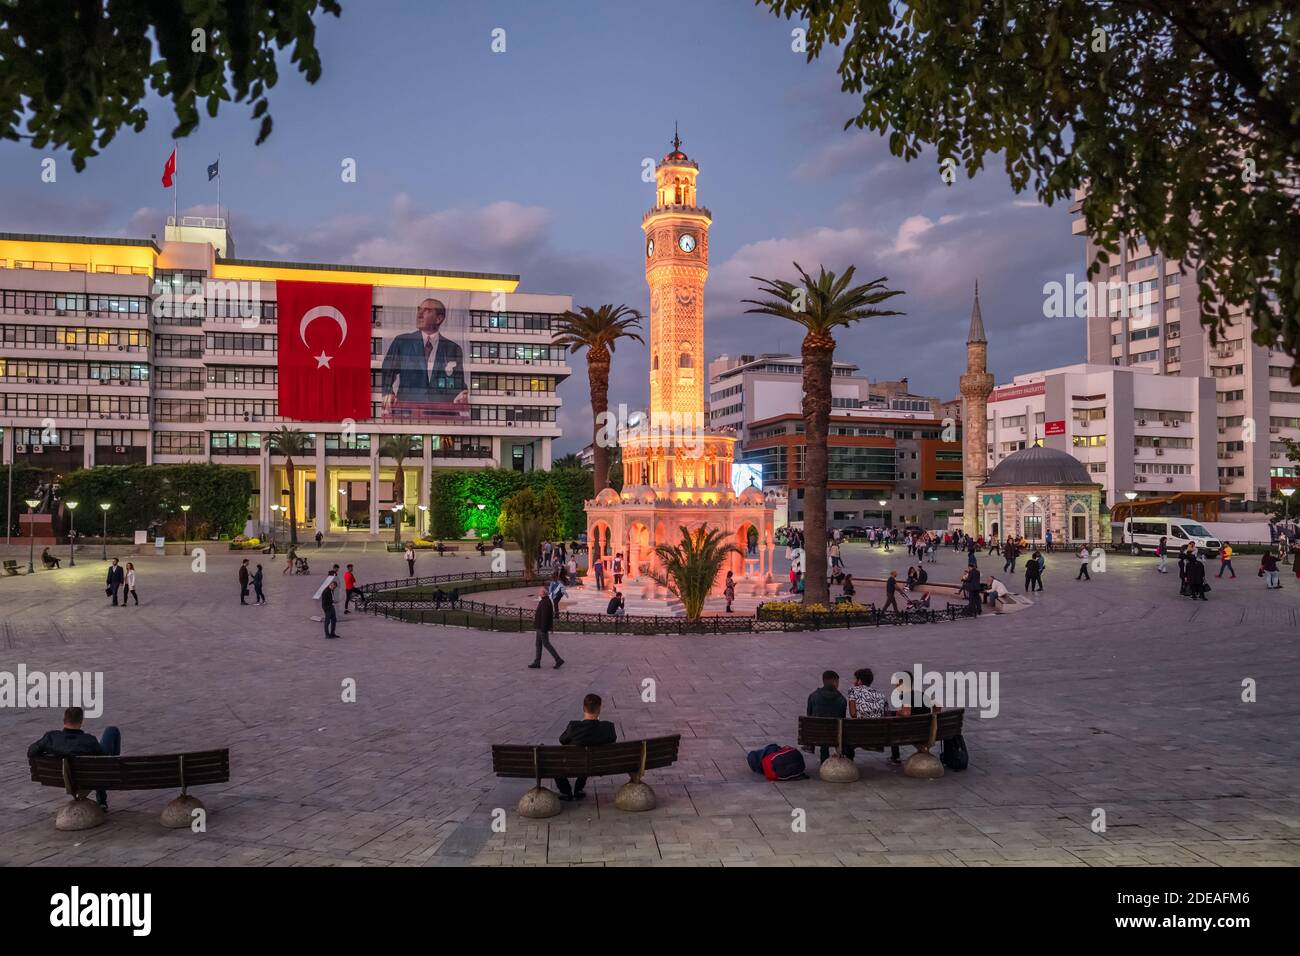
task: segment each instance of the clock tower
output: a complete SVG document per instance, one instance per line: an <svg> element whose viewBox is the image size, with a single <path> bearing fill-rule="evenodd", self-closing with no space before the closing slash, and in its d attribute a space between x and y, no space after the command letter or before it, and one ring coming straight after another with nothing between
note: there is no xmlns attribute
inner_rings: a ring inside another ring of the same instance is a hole
<svg viewBox="0 0 1300 956"><path fill-rule="evenodd" d="M645 235L646 277L650 292L650 424L676 425L703 430L706 362L703 350L703 294L708 272L708 234L712 219L709 209L697 205L696 181L700 167L681 150L682 142L675 132L672 149L656 166L656 203L643 217L642 228Z"/></svg>

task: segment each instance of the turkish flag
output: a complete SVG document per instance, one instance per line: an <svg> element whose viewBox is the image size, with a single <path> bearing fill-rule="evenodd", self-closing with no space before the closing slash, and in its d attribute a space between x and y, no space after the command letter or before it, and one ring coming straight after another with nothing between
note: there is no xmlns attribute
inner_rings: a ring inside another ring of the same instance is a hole
<svg viewBox="0 0 1300 956"><path fill-rule="evenodd" d="M371 418L371 343L372 287L368 285L289 281L277 281L278 369L279 415L289 418L311 421L341 421L348 418L360 420Z"/></svg>
<svg viewBox="0 0 1300 956"><path fill-rule="evenodd" d="M176 149L174 148L165 164L161 182L164 187L169 188L173 186L173 180L176 170Z"/></svg>

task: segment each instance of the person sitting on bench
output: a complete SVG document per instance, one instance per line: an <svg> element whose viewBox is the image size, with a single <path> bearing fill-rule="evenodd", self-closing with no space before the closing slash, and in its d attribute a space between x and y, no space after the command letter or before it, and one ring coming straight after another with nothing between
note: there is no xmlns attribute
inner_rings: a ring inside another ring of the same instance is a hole
<svg viewBox="0 0 1300 956"><path fill-rule="evenodd" d="M28 758L47 756L61 757L94 755L103 756L118 756L121 752L121 735L117 726L108 726L99 740L82 730L84 711L82 707L70 707L64 710L63 729L49 732L27 749ZM97 790L97 802L101 808L107 810L107 796L105 790Z"/></svg>
<svg viewBox="0 0 1300 956"><path fill-rule="evenodd" d="M613 722L599 720L603 701L598 694L590 693L582 699L583 719L571 721L559 739L560 744L567 746L599 746L616 742L617 736ZM585 797L586 777L577 777L571 787L568 778L555 778L556 787L560 792L560 799L566 801L580 800Z"/></svg>
<svg viewBox="0 0 1300 956"><path fill-rule="evenodd" d="M51 555L48 546L42 551L41 559L46 569L56 569L60 567L60 559Z"/></svg>

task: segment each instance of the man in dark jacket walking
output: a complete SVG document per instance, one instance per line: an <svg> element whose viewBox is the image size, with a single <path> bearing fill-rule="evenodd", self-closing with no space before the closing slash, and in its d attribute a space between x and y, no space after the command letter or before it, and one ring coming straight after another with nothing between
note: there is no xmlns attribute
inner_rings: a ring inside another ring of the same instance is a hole
<svg viewBox="0 0 1300 956"><path fill-rule="evenodd" d="M83 731L84 709L76 706L65 709L62 730L48 732L38 741L29 746L27 753L28 759L44 756L118 756L121 752L121 734L116 726L107 726L101 739L97 740L94 736ZM97 801L101 808L107 809L106 790L97 790Z"/></svg>
<svg viewBox="0 0 1300 956"><path fill-rule="evenodd" d="M124 570L119 563L119 559L113 558L108 570L106 582L107 588L111 594L113 607L118 604L118 591L122 587L125 577ZM125 594L123 597L125 603Z"/></svg>
<svg viewBox="0 0 1300 956"><path fill-rule="evenodd" d="M535 646L535 661L528 665L531 670L540 668L543 649L549 652L555 660L554 668L558 669L563 665L564 661L558 654L549 640L549 634L553 626L555 613L552 599L547 589L543 588L539 593L539 600L534 617L534 623L536 635Z"/></svg>
<svg viewBox="0 0 1300 956"><path fill-rule="evenodd" d="M1186 567L1187 589L1190 596L1193 600L1199 599L1203 601L1207 601L1204 595L1206 589L1205 578L1205 566L1197 557L1194 551L1188 554Z"/></svg>
<svg viewBox="0 0 1300 956"><path fill-rule="evenodd" d="M847 699L838 691L839 675L834 670L826 670L822 676L823 685L810 694L807 701L806 716L813 717L845 718L847 714ZM829 747L823 746L820 750L820 761L825 762L829 756ZM845 747L842 754L852 760L854 755L853 748Z"/></svg>
<svg viewBox="0 0 1300 956"><path fill-rule="evenodd" d="M599 695L590 692L584 697L582 706L583 716L581 720L570 721L559 739L560 745L590 747L616 743L616 731L613 722L600 720L600 714L603 703ZM586 777L576 777L571 790L568 778L554 778L561 799L565 801L580 800L585 797Z"/></svg>
<svg viewBox="0 0 1300 956"><path fill-rule="evenodd" d="M337 624L337 618L334 597L338 584L336 580L331 580L321 593L321 605L323 613L323 618L325 637L329 639L337 638L336 628Z"/></svg>
<svg viewBox="0 0 1300 956"><path fill-rule="evenodd" d="M246 605L250 579L249 564L249 559L244 559L238 571L238 579L240 587L240 601L241 605Z"/></svg>
<svg viewBox="0 0 1300 956"><path fill-rule="evenodd" d="M896 594L898 585L897 575L897 571L891 571L889 577L886 581L886 600L881 610L883 611L892 607L895 613L899 613Z"/></svg>

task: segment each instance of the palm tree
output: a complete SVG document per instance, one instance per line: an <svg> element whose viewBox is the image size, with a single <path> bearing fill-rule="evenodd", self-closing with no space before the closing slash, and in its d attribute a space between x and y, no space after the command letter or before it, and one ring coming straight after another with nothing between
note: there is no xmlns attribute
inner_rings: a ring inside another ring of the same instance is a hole
<svg viewBox="0 0 1300 956"><path fill-rule="evenodd" d="M885 276L860 286L850 286L856 268L850 265L840 277L821 266L815 280L795 262L801 283L750 277L761 284L760 293L771 298L763 300L742 300L757 307L746 312L773 315L798 323L808 331L802 342L802 405L806 446L803 480L804 494L805 602L829 604L826 544L826 505L828 466L828 433L835 340L832 333L836 327L847 327L861 319L905 314L873 307L903 291L886 289Z"/></svg>
<svg viewBox="0 0 1300 956"><path fill-rule="evenodd" d="M611 359L617 340L625 338L644 344L642 337L632 330L640 328L641 313L624 305L605 304L596 309L584 307L577 311L567 311L559 316L555 342L575 352L586 347L590 394L593 413L593 486L596 494L609 485L609 466L608 451L600 437L600 424L608 410L608 394Z"/></svg>
<svg viewBox="0 0 1300 956"><path fill-rule="evenodd" d="M291 546L297 546L297 518L295 468L293 456L306 454L311 450L312 442L308 434L300 430L282 426L267 435L266 439L270 453L284 455L289 497L289 526Z"/></svg>
<svg viewBox="0 0 1300 956"><path fill-rule="evenodd" d="M394 490L394 502L404 504L405 498L403 461L407 457L413 456L418 449L413 436L400 434L386 436L380 443L379 450L381 457L389 457L395 459ZM395 544L401 545L401 511L394 514Z"/></svg>
<svg viewBox="0 0 1300 956"><path fill-rule="evenodd" d="M705 602L730 553L741 553L735 545L723 543L725 536L721 530L703 526L693 531L680 525L681 541L676 545L660 545L655 548L655 553L664 569L663 573L652 571L649 575L682 601L688 621L700 619Z"/></svg>
<svg viewBox="0 0 1300 956"><path fill-rule="evenodd" d="M578 455L573 453L569 453L556 460L552 463L552 469L573 468L583 468L582 463Z"/></svg>

